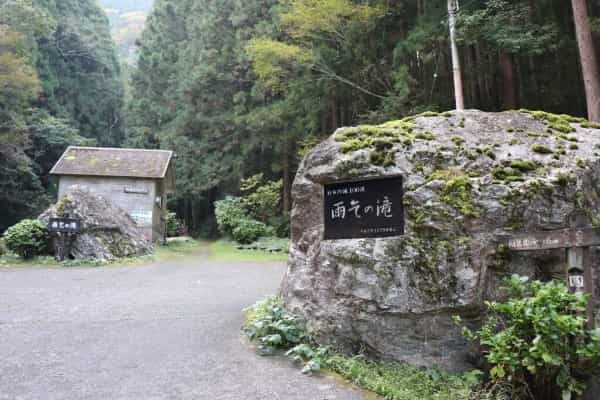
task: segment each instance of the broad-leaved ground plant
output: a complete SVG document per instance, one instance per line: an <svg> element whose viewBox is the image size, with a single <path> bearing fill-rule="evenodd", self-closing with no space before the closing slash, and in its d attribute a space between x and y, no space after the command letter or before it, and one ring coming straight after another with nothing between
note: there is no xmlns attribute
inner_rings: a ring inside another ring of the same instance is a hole
<svg viewBox="0 0 600 400"><path fill-rule="evenodd" d="M600 369L600 329L587 331L585 312L588 299L584 293L570 293L567 287L561 282L553 281L549 282L531 281L524 277L514 276L507 282L508 300L501 302L487 302L489 317L481 328L475 331L463 328L464 335L482 346L485 359L489 362L492 385L498 388L511 388L511 399L557 399L568 400L573 399L583 392L585 379L591 373L598 373Z"/></svg>

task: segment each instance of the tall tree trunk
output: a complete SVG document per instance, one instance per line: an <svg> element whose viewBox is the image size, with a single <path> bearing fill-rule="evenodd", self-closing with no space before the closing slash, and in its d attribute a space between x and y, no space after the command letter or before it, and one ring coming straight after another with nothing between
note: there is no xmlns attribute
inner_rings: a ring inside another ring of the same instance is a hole
<svg viewBox="0 0 600 400"><path fill-rule="evenodd" d="M573 13L582 71L586 97L588 115L588 119L593 121L600 122L600 83L598 73L599 70L590 27L586 0L572 0Z"/></svg>
<svg viewBox="0 0 600 400"><path fill-rule="evenodd" d="M336 99L334 94L334 96L330 98L330 116L331 132L335 131L339 126L338 125L338 107Z"/></svg>
<svg viewBox="0 0 600 400"><path fill-rule="evenodd" d="M478 83L478 79L473 78L478 75L477 73L477 66L472 46L468 46L466 53L466 63L468 72L467 76L469 91L468 95L466 96L469 100L469 104L473 105L474 108L480 108L481 101L480 98L480 91Z"/></svg>
<svg viewBox="0 0 600 400"><path fill-rule="evenodd" d="M537 75L537 70L535 60L533 56L528 56L528 72L530 88L529 95L527 96L531 104L540 105L540 95L539 91L540 86L538 82Z"/></svg>
<svg viewBox="0 0 600 400"><path fill-rule="evenodd" d="M502 51L499 56L499 60L502 73L503 83L502 82L503 104L503 108L508 110L515 109L517 105L516 102L516 97L515 80L513 63L512 56L508 53Z"/></svg>
<svg viewBox="0 0 600 400"><path fill-rule="evenodd" d="M288 138L286 134L285 139L282 164L283 180L283 194L282 199L283 207L283 211L286 212L290 211L292 206L291 192L291 188L292 182L291 183L290 159L291 155L290 148L290 143Z"/></svg>
<svg viewBox="0 0 600 400"><path fill-rule="evenodd" d="M475 61L475 75L477 80L477 84L479 91L479 100L476 107L481 110L487 109L490 101L489 98L489 93L487 89L487 85L485 77L487 75L482 71L485 71L486 65L485 61L481 55L480 45L476 43L473 49L473 53Z"/></svg>
<svg viewBox="0 0 600 400"><path fill-rule="evenodd" d="M448 10L449 20L450 38L453 70L453 74L456 109L459 110L464 110L464 105L463 86L461 74L460 60L456 40L456 34L455 30L456 22L456 14L459 8L458 0L448 0Z"/></svg>

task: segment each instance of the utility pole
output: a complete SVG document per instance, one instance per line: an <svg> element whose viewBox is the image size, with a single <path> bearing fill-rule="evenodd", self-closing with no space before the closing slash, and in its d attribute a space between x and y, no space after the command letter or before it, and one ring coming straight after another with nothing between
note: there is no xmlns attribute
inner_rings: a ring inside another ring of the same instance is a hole
<svg viewBox="0 0 600 400"><path fill-rule="evenodd" d="M452 59L452 63L454 84L455 96L456 110L464 110L464 102L463 87L460 62L458 50L456 43L456 18L459 8L458 0L448 0L448 10L449 22L450 38Z"/></svg>

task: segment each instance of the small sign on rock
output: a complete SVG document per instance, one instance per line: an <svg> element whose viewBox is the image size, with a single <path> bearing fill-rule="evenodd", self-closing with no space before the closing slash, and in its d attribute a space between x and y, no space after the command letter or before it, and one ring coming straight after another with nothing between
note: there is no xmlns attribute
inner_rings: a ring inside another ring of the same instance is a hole
<svg viewBox="0 0 600 400"><path fill-rule="evenodd" d="M48 224L48 228L49 232L54 233L65 233L76 234L81 232L81 220L72 218L51 218Z"/></svg>
<svg viewBox="0 0 600 400"><path fill-rule="evenodd" d="M404 234L403 185L403 180L401 176L349 182L332 183L324 186L324 205L325 239L337 239L370 238L399 236Z"/></svg>

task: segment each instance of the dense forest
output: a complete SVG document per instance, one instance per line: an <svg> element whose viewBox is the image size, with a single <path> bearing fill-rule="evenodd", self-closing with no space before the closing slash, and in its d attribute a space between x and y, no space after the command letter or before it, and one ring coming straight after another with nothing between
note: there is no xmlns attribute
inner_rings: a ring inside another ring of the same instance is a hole
<svg viewBox="0 0 600 400"><path fill-rule="evenodd" d="M177 151L178 193L172 205L195 232L212 233L215 227L211 222L213 200L238 190L240 179L261 172L273 179L283 178L285 191L283 208L290 209L289 189L301 156L310 146L340 126L379 122L426 110L454 109L451 56L448 31L447 0L382 0L364 1L338 0L157 0L140 42L140 59L132 80L132 100L127 109L127 145L170 148ZM463 1L458 15L457 36L463 78L466 107L487 110L527 108L586 116L586 103L570 1L558 0L473 0ZM588 1L592 30L600 29L600 1Z"/></svg>
<svg viewBox="0 0 600 400"><path fill-rule="evenodd" d="M123 91L118 62L108 28L108 20L94 0L0 0L0 205L0 231L23 217L33 216L48 204L54 192L48 173L53 164L68 145L94 144L108 146L119 146L124 139L123 118Z"/></svg>
<svg viewBox="0 0 600 400"><path fill-rule="evenodd" d="M141 37L137 41L139 58L128 85L131 91L125 100L119 64L109 34L108 19L94 0L0 0L0 85L0 113L1 195L0 230L26 215L33 215L52 198L52 187L46 173L66 145L86 143L172 149L177 153L178 190L170 205L184 219L192 232L207 235L215 234L213 201L240 192L240 180L262 172L267 179L284 182L282 211L290 209L290 187L299 162L309 148L341 126L376 123L427 110L445 110L455 108L449 35L447 0L247 0L156 0ZM457 17L457 42L461 63L466 107L491 111L526 108L586 116L586 101L571 2L562 0L462 0ZM600 28L600 0L588 0L589 22L597 45ZM148 1L103 0L102 5L123 10L150 6Z"/></svg>

